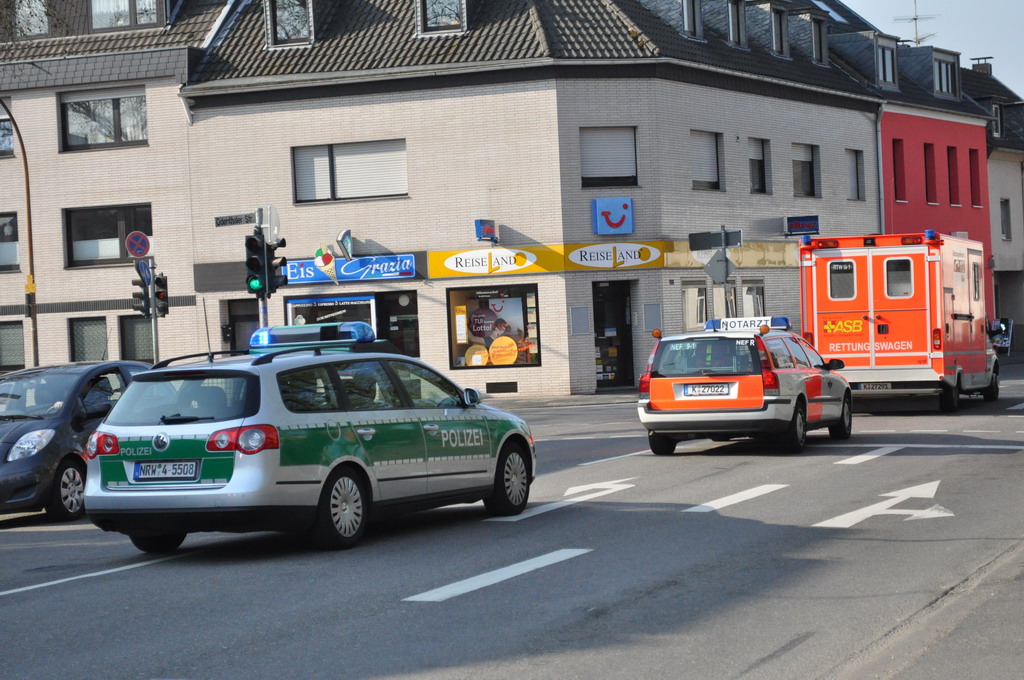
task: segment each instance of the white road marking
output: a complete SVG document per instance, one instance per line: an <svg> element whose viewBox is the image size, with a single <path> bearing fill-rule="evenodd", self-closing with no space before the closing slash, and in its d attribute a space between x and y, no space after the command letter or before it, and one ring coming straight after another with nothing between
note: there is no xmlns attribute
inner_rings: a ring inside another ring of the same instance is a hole
<svg viewBox="0 0 1024 680"><path fill-rule="evenodd" d="M1024 409L1024 403L1021 403L1007 408L1007 410L1020 410Z"/></svg>
<svg viewBox="0 0 1024 680"><path fill-rule="evenodd" d="M909 433L945 433L949 431L948 429L920 429L916 430L910 430Z"/></svg>
<svg viewBox="0 0 1024 680"><path fill-rule="evenodd" d="M641 455L650 454L652 453L648 450L635 452L621 455L582 463L578 464L578 466L587 466L619 459Z"/></svg>
<svg viewBox="0 0 1024 680"><path fill-rule="evenodd" d="M1016 450L1024 449L1024 442L1020 445L970 445L948 444L902 444L898 443L890 444L830 444L825 443L813 445L816 448L877 448L880 446L898 446L904 448L931 448L966 449L970 450L979 449Z"/></svg>
<svg viewBox="0 0 1024 680"><path fill-rule="evenodd" d="M864 430L858 429L857 432L859 434L875 434L890 433L894 433L896 430Z"/></svg>
<svg viewBox="0 0 1024 680"><path fill-rule="evenodd" d="M170 556L117 568L70 577L58 580L10 590L0 592L0 597L11 595L32 590L58 585L69 582L82 579L102 576L155 564L186 556L194 553L194 551Z"/></svg>
<svg viewBox="0 0 1024 680"><path fill-rule="evenodd" d="M962 432L967 433L998 433L1001 431L993 430L962 430Z"/></svg>
<svg viewBox="0 0 1024 680"><path fill-rule="evenodd" d="M897 451L902 447L896 446L885 446L870 452L838 461L834 464L856 465Z"/></svg>
<svg viewBox="0 0 1024 680"><path fill-rule="evenodd" d="M589 553L593 549L563 549L461 581L416 595L404 599L403 601L426 602L440 602L464 594L487 587L529 572Z"/></svg>
<svg viewBox="0 0 1024 680"><path fill-rule="evenodd" d="M566 500L545 504L531 508L518 515L502 517L492 517L483 521L500 522L517 522L537 515L564 507L583 501L588 500L634 487L636 485L623 483L638 478L628 478L626 479L573 487L567 490L564 495L570 495L584 491L597 489L592 493Z"/></svg>
<svg viewBox="0 0 1024 680"><path fill-rule="evenodd" d="M88 524L82 524L46 525L34 526L14 527L7 529L0 529L0 532L5 533L26 532L24 533L37 532L60 532L69 531L88 530L101 531L98 527L90 523Z"/></svg>
<svg viewBox="0 0 1024 680"><path fill-rule="evenodd" d="M623 439L643 437L643 433L638 434L619 434L597 435L582 435L578 436L570 435L561 435L556 437L542 438L535 439L536 442L570 441L579 440L612 439Z"/></svg>
<svg viewBox="0 0 1024 680"><path fill-rule="evenodd" d="M936 481L880 495L889 499L879 503L847 513L813 525L814 527L835 528L849 528L870 517L877 515L907 515L906 520L954 516L954 514L938 505L934 505L925 510L891 509L895 505L912 498L933 498L941 481Z"/></svg>
<svg viewBox="0 0 1024 680"><path fill-rule="evenodd" d="M787 487L789 485L781 484L769 484L760 486L706 503L683 510L682 512L710 512L716 510L764 495Z"/></svg>

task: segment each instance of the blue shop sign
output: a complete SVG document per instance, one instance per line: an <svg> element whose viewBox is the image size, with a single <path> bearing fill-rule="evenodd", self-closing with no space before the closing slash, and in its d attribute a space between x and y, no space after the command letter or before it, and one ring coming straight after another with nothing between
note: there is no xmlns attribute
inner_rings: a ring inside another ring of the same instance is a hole
<svg viewBox="0 0 1024 680"><path fill-rule="evenodd" d="M820 234L820 221L818 215L810 216L787 217L786 226L786 235L792 235L815 234Z"/></svg>
<svg viewBox="0 0 1024 680"><path fill-rule="evenodd" d="M416 259L414 254L400 254L396 255L358 257L351 260L333 259L328 267L318 267L313 259L289 260L287 264L287 273L289 284L305 284L388 279L410 279L416 277Z"/></svg>

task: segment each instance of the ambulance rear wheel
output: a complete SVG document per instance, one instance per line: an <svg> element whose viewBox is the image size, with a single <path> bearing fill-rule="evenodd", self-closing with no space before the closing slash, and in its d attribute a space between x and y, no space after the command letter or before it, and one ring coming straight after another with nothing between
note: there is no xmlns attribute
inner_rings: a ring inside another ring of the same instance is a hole
<svg viewBox="0 0 1024 680"><path fill-rule="evenodd" d="M947 385L943 385L942 390L940 394L939 401L940 410L949 413L955 412L959 409L960 395L960 382L958 377L955 385L951 387Z"/></svg>
<svg viewBox="0 0 1024 680"><path fill-rule="evenodd" d="M134 546L143 552L161 554L174 552L182 543L186 537L186 533L171 533L173 534L150 535L128 535Z"/></svg>
<svg viewBox="0 0 1024 680"><path fill-rule="evenodd" d="M780 444L783 450L793 453L801 453L805 445L807 432L806 423L806 408L803 401L798 401L794 409L794 413L791 421L787 429L782 435Z"/></svg>
<svg viewBox="0 0 1024 680"><path fill-rule="evenodd" d="M648 432L649 449L656 455L674 455L677 443L677 440L654 432Z"/></svg>
<svg viewBox="0 0 1024 680"><path fill-rule="evenodd" d="M498 458L493 493L484 500L485 508L494 516L511 516L520 514L526 507L529 497L530 485L528 465L521 447L509 441L503 448Z"/></svg>
<svg viewBox="0 0 1024 680"><path fill-rule="evenodd" d="M840 421L828 428L830 437L835 440L844 440L849 439L852 433L852 404L849 394L844 398Z"/></svg>
<svg viewBox="0 0 1024 680"><path fill-rule="evenodd" d="M319 548L330 550L348 549L354 546L361 538L368 522L370 498L360 477L348 467L340 467L332 473L322 491L313 528L310 534L311 541Z"/></svg>
<svg viewBox="0 0 1024 680"><path fill-rule="evenodd" d="M1000 390L998 370L994 370L990 382L989 386L980 391L984 401L991 402L998 400Z"/></svg>

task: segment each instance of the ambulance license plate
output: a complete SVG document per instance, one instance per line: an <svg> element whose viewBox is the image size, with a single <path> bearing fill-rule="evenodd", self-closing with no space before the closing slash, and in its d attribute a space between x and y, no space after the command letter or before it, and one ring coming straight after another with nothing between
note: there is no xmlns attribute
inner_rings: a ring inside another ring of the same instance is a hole
<svg viewBox="0 0 1024 680"><path fill-rule="evenodd" d="M194 481L198 479L199 473L199 460L186 461L135 462L133 481Z"/></svg>
<svg viewBox="0 0 1024 680"><path fill-rule="evenodd" d="M684 396L717 396L729 394L729 385L724 383L717 384L689 384L683 386L683 392Z"/></svg>
<svg viewBox="0 0 1024 680"><path fill-rule="evenodd" d="M891 383L860 383L860 390L891 390Z"/></svg>

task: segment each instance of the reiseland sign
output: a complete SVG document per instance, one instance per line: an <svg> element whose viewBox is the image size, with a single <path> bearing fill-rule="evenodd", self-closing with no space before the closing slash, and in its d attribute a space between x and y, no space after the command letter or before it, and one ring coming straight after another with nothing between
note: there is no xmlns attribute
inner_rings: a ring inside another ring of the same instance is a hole
<svg viewBox="0 0 1024 680"><path fill-rule="evenodd" d="M666 241L650 242L569 244L492 248L452 251L436 251L428 253L428 269L430 278L440 278L464 276L484 276L572 271L607 270L664 267L665 255L669 245Z"/></svg>

